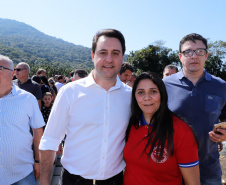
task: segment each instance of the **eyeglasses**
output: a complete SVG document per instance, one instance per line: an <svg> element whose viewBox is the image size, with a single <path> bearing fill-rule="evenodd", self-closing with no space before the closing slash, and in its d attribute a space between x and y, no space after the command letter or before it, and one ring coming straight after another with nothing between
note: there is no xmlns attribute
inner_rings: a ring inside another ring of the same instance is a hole
<svg viewBox="0 0 226 185"><path fill-rule="evenodd" d="M27 68L16 68L18 69L14 69L14 71L20 71L25 69Z"/></svg>
<svg viewBox="0 0 226 185"><path fill-rule="evenodd" d="M191 49L184 51L180 52L183 53L185 57L189 57L193 56L194 52L195 52L197 56L202 56L206 55L207 51L207 49L201 48L200 48L196 50L189 50Z"/></svg>
<svg viewBox="0 0 226 185"><path fill-rule="evenodd" d="M6 69L10 71L14 71L12 69L2 66L0 66L0 70Z"/></svg>

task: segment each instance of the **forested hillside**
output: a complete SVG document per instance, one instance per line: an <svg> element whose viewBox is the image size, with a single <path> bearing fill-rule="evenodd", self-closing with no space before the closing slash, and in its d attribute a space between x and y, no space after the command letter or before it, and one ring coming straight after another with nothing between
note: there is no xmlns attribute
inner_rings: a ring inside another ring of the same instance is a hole
<svg viewBox="0 0 226 185"><path fill-rule="evenodd" d="M16 63L23 61L36 66L46 66L46 67L50 65L57 68L82 68L86 69L94 67L90 55L91 49L83 46L73 44L51 36L49 36L26 24L14 20L4 19L0 19L0 54L8 56Z"/></svg>

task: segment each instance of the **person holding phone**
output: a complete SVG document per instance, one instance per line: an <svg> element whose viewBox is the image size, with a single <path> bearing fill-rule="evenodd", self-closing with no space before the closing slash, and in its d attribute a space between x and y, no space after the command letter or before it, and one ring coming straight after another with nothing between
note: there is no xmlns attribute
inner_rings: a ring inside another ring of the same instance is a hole
<svg viewBox="0 0 226 185"><path fill-rule="evenodd" d="M181 40L179 46L179 56L182 66L182 70L179 72L163 79L166 87L169 99L168 100L168 106L172 112L186 120L186 121L193 129L197 137L199 144L200 179L202 185L221 185L221 179L222 173L219 158L218 143L221 142L226 141L226 130L222 129L219 129L222 135L213 132L214 123L215 124L226 119L226 82L223 80L210 74L204 69L205 63L209 54L207 40L201 35L194 33L184 36Z"/></svg>
<svg viewBox="0 0 226 185"><path fill-rule="evenodd" d="M182 175L186 185L200 185L199 169L198 150L197 142L191 129L186 123L174 115L169 109L167 105L168 98L164 83L158 75L154 73L147 73L145 72L138 76L134 83L132 94L131 110L132 112L126 136L127 142L124 149L124 158L126 162L126 167L124 175L124 185L135 185L139 184L158 185L182 185Z"/></svg>

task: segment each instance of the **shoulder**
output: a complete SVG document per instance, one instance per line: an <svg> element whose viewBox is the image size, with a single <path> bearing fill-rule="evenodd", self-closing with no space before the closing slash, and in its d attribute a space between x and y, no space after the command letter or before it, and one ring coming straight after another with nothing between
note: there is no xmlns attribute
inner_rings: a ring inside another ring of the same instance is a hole
<svg viewBox="0 0 226 185"><path fill-rule="evenodd" d="M208 74L211 76L211 83L213 83L221 86L225 88L226 88L226 82L222 79L219 77L217 77L213 75Z"/></svg>
<svg viewBox="0 0 226 185"><path fill-rule="evenodd" d="M170 76L166 76L168 77L163 78L163 82L166 84L177 83L179 80L179 75L178 77L179 73L180 72L173 74Z"/></svg>
<svg viewBox="0 0 226 185"><path fill-rule="evenodd" d="M62 86L60 89L58 93L62 95L65 94L63 95L67 96L75 95L81 92L85 92L89 89L85 88L87 87L86 79L82 78L84 79L80 79L76 81L71 82Z"/></svg>
<svg viewBox="0 0 226 185"><path fill-rule="evenodd" d="M180 132L178 133L184 132L182 133L191 132L191 129L189 125L179 118L174 115L173 116L173 124L174 132L176 133Z"/></svg>
<svg viewBox="0 0 226 185"><path fill-rule="evenodd" d="M40 88L40 85L36 82L30 79L29 78L28 83L35 85L33 86L39 86Z"/></svg>
<svg viewBox="0 0 226 185"><path fill-rule="evenodd" d="M33 101L37 101L34 95L31 93L18 87L19 86L14 85L13 89L14 87L15 89L14 93L16 93L14 95L19 98L28 100Z"/></svg>
<svg viewBox="0 0 226 185"><path fill-rule="evenodd" d="M124 83L122 81L121 86L122 90L126 92L131 93L132 92L132 88Z"/></svg>

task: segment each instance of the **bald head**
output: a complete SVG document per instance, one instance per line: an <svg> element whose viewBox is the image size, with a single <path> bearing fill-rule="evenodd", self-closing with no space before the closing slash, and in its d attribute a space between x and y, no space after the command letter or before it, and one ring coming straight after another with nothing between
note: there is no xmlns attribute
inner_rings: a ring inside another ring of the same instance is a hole
<svg viewBox="0 0 226 185"><path fill-rule="evenodd" d="M28 64L24 62L20 62L22 63L19 63L16 67L15 71L17 79L19 79L20 82L23 83L27 81L29 76L30 68Z"/></svg>

